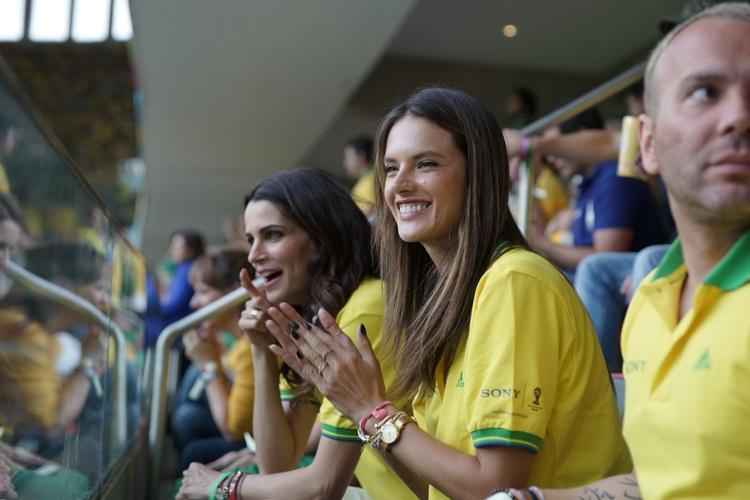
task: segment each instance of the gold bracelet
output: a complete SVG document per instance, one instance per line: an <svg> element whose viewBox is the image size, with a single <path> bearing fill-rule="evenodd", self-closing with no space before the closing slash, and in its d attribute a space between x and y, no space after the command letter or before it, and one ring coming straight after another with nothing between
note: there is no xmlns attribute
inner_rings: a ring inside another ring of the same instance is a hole
<svg viewBox="0 0 750 500"><path fill-rule="evenodd" d="M382 451L388 451L399 439L402 431L405 426L413 421L407 413L402 411L397 411L379 422L375 423L376 431L370 443L372 447Z"/></svg>

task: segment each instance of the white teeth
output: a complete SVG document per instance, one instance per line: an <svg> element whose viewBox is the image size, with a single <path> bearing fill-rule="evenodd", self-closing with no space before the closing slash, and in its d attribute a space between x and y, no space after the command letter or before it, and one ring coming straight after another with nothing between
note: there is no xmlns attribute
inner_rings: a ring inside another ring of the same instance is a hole
<svg viewBox="0 0 750 500"><path fill-rule="evenodd" d="M266 278L263 276L258 276L252 281L252 285L257 288L264 286L267 282Z"/></svg>
<svg viewBox="0 0 750 500"><path fill-rule="evenodd" d="M428 207L429 203L405 203L398 206L400 214L405 215L412 214L420 211Z"/></svg>

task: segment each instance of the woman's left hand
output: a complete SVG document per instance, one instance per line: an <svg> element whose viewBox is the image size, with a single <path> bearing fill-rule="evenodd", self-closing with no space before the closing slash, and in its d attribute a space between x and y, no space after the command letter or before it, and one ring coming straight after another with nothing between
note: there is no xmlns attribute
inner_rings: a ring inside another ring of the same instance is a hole
<svg viewBox="0 0 750 500"><path fill-rule="evenodd" d="M183 472L183 478L181 486L174 500L205 500L209 498L209 489L211 485L218 477L221 473L199 463L191 463L188 469Z"/></svg>
<svg viewBox="0 0 750 500"><path fill-rule="evenodd" d="M289 304L281 304L279 308L271 308L267 311L271 319L265 325L280 344L269 347L273 352L284 359L287 364L304 378L315 385L321 393L333 403L336 408L356 423L385 399L385 388L379 363L371 347L364 324L360 328L356 346L338 326L332 316L322 308L318 315L321 328L305 321Z"/></svg>

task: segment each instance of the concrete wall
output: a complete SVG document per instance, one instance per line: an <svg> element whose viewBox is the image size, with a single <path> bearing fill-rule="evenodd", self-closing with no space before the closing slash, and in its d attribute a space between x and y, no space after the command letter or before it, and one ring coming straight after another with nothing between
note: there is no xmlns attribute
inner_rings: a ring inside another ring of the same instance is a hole
<svg viewBox="0 0 750 500"><path fill-rule="evenodd" d="M343 145L351 136L361 133L375 133L380 120L390 108L401 101L418 88L430 85L440 85L460 88L482 100L500 119L503 115L504 100L514 87L523 86L534 90L539 98L540 113L544 114L567 102L601 82L601 79L589 76L581 76L478 65L470 65L410 59L402 57L388 56L381 60L353 95L343 110L300 161L303 165L322 168L336 174L341 174L341 160Z"/></svg>

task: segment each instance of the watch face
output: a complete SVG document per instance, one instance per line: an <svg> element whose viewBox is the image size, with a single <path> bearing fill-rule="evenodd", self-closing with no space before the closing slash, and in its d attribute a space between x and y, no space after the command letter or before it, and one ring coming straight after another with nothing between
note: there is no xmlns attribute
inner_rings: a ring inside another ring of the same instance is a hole
<svg viewBox="0 0 750 500"><path fill-rule="evenodd" d="M487 500L514 500L514 496L509 493L505 492L501 492L494 494L487 498Z"/></svg>
<svg viewBox="0 0 750 500"><path fill-rule="evenodd" d="M389 444L393 443L397 439L399 434L396 426L392 423L388 423L383 426L381 433L381 438L384 443Z"/></svg>

